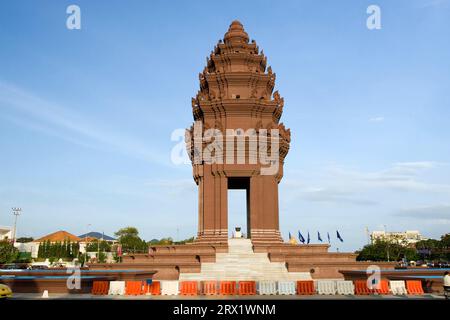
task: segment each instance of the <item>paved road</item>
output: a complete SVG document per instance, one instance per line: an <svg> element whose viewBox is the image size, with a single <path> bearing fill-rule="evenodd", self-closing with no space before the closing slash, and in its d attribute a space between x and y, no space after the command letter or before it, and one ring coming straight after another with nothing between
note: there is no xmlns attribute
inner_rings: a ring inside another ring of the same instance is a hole
<svg viewBox="0 0 450 320"><path fill-rule="evenodd" d="M402 300L417 299L421 300L428 299L436 299L441 300L445 298L439 295L429 294L418 296L409 295L407 296L380 295L360 296L353 296L332 295L328 296L322 295L305 296L291 295L275 295L269 296L265 295L245 296L173 296L96 296L89 294L49 294L49 298L42 298L42 294L21 293L17 293L10 299L18 300L51 299L61 299L90 300L94 299L103 300L111 300L115 299L124 300L331 300Z"/></svg>

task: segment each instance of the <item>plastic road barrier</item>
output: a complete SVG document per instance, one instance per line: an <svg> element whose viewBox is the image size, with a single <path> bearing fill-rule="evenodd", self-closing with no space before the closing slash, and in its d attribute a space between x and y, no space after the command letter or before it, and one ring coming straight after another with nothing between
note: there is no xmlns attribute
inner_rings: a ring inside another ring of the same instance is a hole
<svg viewBox="0 0 450 320"><path fill-rule="evenodd" d="M180 289L180 295L191 295L193 296L198 294L198 286L197 281L182 281L179 283Z"/></svg>
<svg viewBox="0 0 450 320"><path fill-rule="evenodd" d="M111 281L110 283L108 295L124 295L125 293L125 281Z"/></svg>
<svg viewBox="0 0 450 320"><path fill-rule="evenodd" d="M339 281L336 281L336 285L337 293L341 295L354 295L354 289L355 291L354 285L352 281L341 280L337 280Z"/></svg>
<svg viewBox="0 0 450 320"><path fill-rule="evenodd" d="M323 295L332 295L336 294L336 285L335 281L331 280L321 280L317 281L317 290L318 294Z"/></svg>
<svg viewBox="0 0 450 320"><path fill-rule="evenodd" d="M143 291L143 282L141 281L127 281L126 283L126 287L125 291L126 295L142 295Z"/></svg>
<svg viewBox="0 0 450 320"><path fill-rule="evenodd" d="M107 281L94 281L93 284L91 293L93 294L91 295L107 295L109 291L109 282Z"/></svg>
<svg viewBox="0 0 450 320"><path fill-rule="evenodd" d="M372 293L372 290L368 288L367 281L368 280L355 280L354 284L355 290L355 294L358 295L368 295Z"/></svg>
<svg viewBox="0 0 450 320"><path fill-rule="evenodd" d="M308 281L297 281L297 294L300 295L314 295L315 293L314 281L310 280L306 280Z"/></svg>
<svg viewBox="0 0 450 320"><path fill-rule="evenodd" d="M266 280L264 281L259 281L258 283L257 290L259 295L276 295L278 291L277 290L277 285L276 281L270 281Z"/></svg>
<svg viewBox="0 0 450 320"><path fill-rule="evenodd" d="M223 295L236 295L236 281L221 281L220 284L220 294Z"/></svg>
<svg viewBox="0 0 450 320"><path fill-rule="evenodd" d="M379 287L374 289L375 292L380 295L388 295L390 292L389 288L389 284L387 280L380 280Z"/></svg>
<svg viewBox="0 0 450 320"><path fill-rule="evenodd" d="M217 285L217 281L202 281L201 284L201 293L204 295L216 295L218 294Z"/></svg>
<svg viewBox="0 0 450 320"><path fill-rule="evenodd" d="M296 293L296 285L295 281L278 281L278 293L281 295L295 295Z"/></svg>
<svg viewBox="0 0 450 320"><path fill-rule="evenodd" d="M423 295L424 293L424 291L422 287L422 282L419 280L407 280L406 282L406 286L408 294L415 295Z"/></svg>
<svg viewBox="0 0 450 320"><path fill-rule="evenodd" d="M400 280L393 280L391 281L390 282L390 286L391 290L394 295L406 295L407 293L406 287L405 286L405 282Z"/></svg>
<svg viewBox="0 0 450 320"><path fill-rule="evenodd" d="M241 295L256 295L256 282L254 281L239 281L238 286L238 294Z"/></svg>
<svg viewBox="0 0 450 320"><path fill-rule="evenodd" d="M177 281L160 281L161 285L161 294L164 295L178 295L179 291L179 282Z"/></svg>
<svg viewBox="0 0 450 320"><path fill-rule="evenodd" d="M152 281L150 284L148 283L144 285L144 294L149 295L161 295L161 285L159 281Z"/></svg>

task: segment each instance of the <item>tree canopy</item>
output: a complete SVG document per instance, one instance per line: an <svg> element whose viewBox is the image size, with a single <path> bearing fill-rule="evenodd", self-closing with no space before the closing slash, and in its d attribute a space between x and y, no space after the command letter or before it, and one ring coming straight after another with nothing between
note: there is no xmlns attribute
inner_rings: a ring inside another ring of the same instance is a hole
<svg viewBox="0 0 450 320"><path fill-rule="evenodd" d="M139 237L139 233L136 227L125 227L115 232L115 236L118 238L118 242L122 245L122 252L134 252L147 251L148 247L147 243Z"/></svg>
<svg viewBox="0 0 450 320"><path fill-rule="evenodd" d="M4 264L14 262L17 258L19 253L18 249L13 246L13 244L6 240L2 240L1 242L0 240L0 264Z"/></svg>
<svg viewBox="0 0 450 320"><path fill-rule="evenodd" d="M415 245L411 245L406 242L406 240L400 238L387 240L385 239L379 239L365 246L360 250L356 252L358 255L356 260L363 261L369 260L372 261L387 261L389 256L389 260L396 261L405 258L410 261L422 259L425 260L450 260L450 234L442 235L440 240L432 239L418 241Z"/></svg>

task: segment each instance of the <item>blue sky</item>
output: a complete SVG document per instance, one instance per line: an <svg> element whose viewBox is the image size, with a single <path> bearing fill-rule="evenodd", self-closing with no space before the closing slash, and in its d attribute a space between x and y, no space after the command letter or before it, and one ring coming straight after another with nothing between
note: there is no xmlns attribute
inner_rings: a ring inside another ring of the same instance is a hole
<svg viewBox="0 0 450 320"><path fill-rule="evenodd" d="M191 98L198 91L198 74L205 65L206 57L234 19L238 19L268 57L268 62L277 76L276 88L285 99L283 121L292 131L291 149L286 160L284 178L280 185L280 223L283 234L310 231L315 243L317 230L332 235L332 250L355 250L366 244L365 226L372 230L419 230L427 237L437 237L450 230L450 41L450 4L449 0L361 1L227 1L226 5L210 1L2 1L0 14L0 225L13 225L12 206L23 207L17 235L37 237L62 229L78 235L92 229L110 234L124 226L137 226L145 240L167 236L183 238L196 234L197 196L190 165L175 166L170 160L170 153L175 143L170 138L173 130L192 125ZM230 226L245 224L242 194L230 192ZM72 3L81 7L81 30L68 30L66 9ZM381 30L368 30L366 9L372 3L381 7ZM337 244L334 236L337 228L345 242Z"/></svg>

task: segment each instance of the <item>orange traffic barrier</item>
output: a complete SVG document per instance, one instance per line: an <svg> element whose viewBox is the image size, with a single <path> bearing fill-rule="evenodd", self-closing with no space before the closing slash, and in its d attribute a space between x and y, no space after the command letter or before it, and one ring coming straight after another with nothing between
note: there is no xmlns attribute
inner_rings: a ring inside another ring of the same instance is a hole
<svg viewBox="0 0 450 320"><path fill-rule="evenodd" d="M126 287L125 291L126 295L141 295L143 292L143 285L142 281L127 281L126 283Z"/></svg>
<svg viewBox="0 0 450 320"><path fill-rule="evenodd" d="M217 282L215 281L202 281L202 294L205 295L216 295L217 293Z"/></svg>
<svg viewBox="0 0 450 320"><path fill-rule="evenodd" d="M236 281L221 281L220 284L220 294L223 295L235 295L236 293Z"/></svg>
<svg viewBox="0 0 450 320"><path fill-rule="evenodd" d="M198 294L198 290L197 281L181 281L180 284L180 295L196 295Z"/></svg>
<svg viewBox="0 0 450 320"><path fill-rule="evenodd" d="M389 294L389 285L387 280L380 280L379 287L380 288L374 289L374 293L375 292L379 294L385 295Z"/></svg>
<svg viewBox="0 0 450 320"><path fill-rule="evenodd" d="M358 280L354 281L355 290L355 294L358 295L368 295L372 293L372 290L369 289L367 285L367 281L365 280Z"/></svg>
<svg viewBox="0 0 450 320"><path fill-rule="evenodd" d="M420 280L407 280L406 283L407 290L408 294L415 295L420 295L424 294L423 287L422 289L422 284Z"/></svg>
<svg viewBox="0 0 450 320"><path fill-rule="evenodd" d="M150 284L145 284L144 287L144 294L159 295L161 295L161 289L160 282L158 281L152 281L152 283Z"/></svg>
<svg viewBox="0 0 450 320"><path fill-rule="evenodd" d="M311 295L315 294L314 281L297 281L297 294L300 295Z"/></svg>
<svg viewBox="0 0 450 320"><path fill-rule="evenodd" d="M239 295L256 295L256 282L254 281L239 281L238 286L238 291Z"/></svg>
<svg viewBox="0 0 450 320"><path fill-rule="evenodd" d="M109 282L107 281L93 281L93 284L91 293L94 295L106 295L108 294L109 286Z"/></svg>

